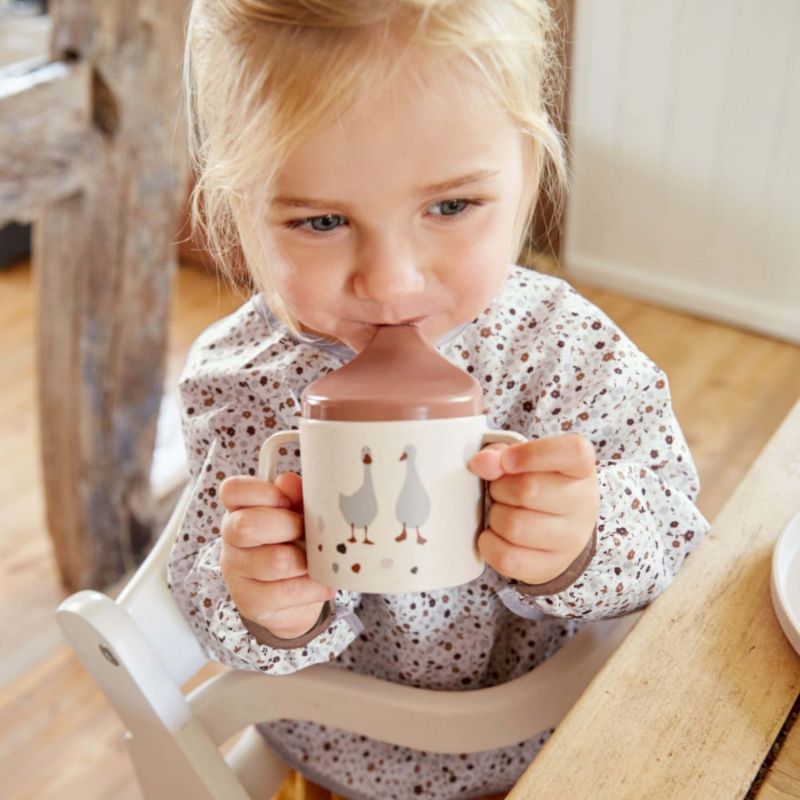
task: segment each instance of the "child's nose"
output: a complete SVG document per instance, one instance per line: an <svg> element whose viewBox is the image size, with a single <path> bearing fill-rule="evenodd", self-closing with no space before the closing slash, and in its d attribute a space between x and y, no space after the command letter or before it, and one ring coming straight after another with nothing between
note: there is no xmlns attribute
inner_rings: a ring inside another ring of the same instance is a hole
<svg viewBox="0 0 800 800"><path fill-rule="evenodd" d="M388 242L377 244L373 243L363 248L358 257L358 263L354 280L354 291L360 298L385 303L422 292L425 285L424 271L421 265L421 259L409 248L401 247Z"/></svg>

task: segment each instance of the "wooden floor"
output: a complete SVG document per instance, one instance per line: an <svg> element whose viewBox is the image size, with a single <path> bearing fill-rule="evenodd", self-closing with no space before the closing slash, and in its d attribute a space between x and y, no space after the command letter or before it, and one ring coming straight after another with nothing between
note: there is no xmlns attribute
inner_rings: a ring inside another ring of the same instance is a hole
<svg viewBox="0 0 800 800"><path fill-rule="evenodd" d="M0 274L0 435L3 457L0 463L0 643L0 796L13 800L24 798L71 800L140 799L121 741L122 728L101 695L59 637L52 612L65 595L58 581L44 528L34 398L34 297L27 263ZM703 484L699 508L712 519L759 450L800 395L800 347L644 304L611 293L578 287L609 314L669 375L676 410L699 468ZM238 302L208 274L183 268L177 277L169 353L168 386L173 386L189 343L204 326L233 308Z"/></svg>

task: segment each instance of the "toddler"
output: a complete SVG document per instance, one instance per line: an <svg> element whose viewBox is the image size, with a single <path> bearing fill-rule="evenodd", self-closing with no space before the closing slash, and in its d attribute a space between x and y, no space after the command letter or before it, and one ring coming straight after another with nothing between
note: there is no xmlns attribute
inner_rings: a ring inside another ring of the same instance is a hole
<svg viewBox="0 0 800 800"><path fill-rule="evenodd" d="M626 614L646 605L665 589L708 526L692 502L699 489L697 474L673 413L666 378L607 317L564 282L515 265L537 197L543 191L557 198L567 183L563 144L546 111L554 86L552 23L546 0L194 0L189 16L185 68L192 152L198 177L193 199L194 216L222 268L249 275L256 290L237 312L211 326L193 345L180 384L193 493L168 569L171 588L208 654L230 666L279 676L323 661L407 685L467 691L511 680L543 663L588 621ZM477 544L487 566L480 579L438 591L381 596L333 590L309 578L303 548L302 483L297 452L287 452L274 485L256 476L259 448L272 431L297 427L301 393L309 382L347 362L369 342L378 326L411 323L447 358L473 375L483 386L490 427L521 431L527 441L476 452L468 468L489 482L492 507ZM307 778L351 800L464 799L509 790L552 731L502 750L464 756L421 753L309 723L282 720L259 728L272 747Z"/></svg>

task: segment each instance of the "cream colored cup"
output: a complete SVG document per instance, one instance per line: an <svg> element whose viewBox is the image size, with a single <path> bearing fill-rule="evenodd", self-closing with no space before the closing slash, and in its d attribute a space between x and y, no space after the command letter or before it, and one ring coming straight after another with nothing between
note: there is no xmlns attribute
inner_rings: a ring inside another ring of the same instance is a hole
<svg viewBox="0 0 800 800"><path fill-rule="evenodd" d="M485 445L497 442L516 443L525 439L518 433L490 430L484 415L440 419L360 422L335 420L299 419L299 431L278 432L265 441L261 449L259 475L273 481L281 447L299 442L304 496L305 543L310 577L336 589L373 593L418 592L463 584L477 578L485 568L476 546L477 535L484 529L484 483L467 469L467 463Z"/></svg>

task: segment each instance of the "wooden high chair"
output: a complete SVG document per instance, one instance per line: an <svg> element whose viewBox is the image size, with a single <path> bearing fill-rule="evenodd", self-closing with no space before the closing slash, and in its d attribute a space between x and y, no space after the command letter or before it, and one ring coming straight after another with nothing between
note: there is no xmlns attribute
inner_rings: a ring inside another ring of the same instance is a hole
<svg viewBox="0 0 800 800"><path fill-rule="evenodd" d="M256 800L272 797L288 770L257 732L253 723L288 718L309 720L400 745L433 752L475 752L514 744L558 723L635 622L638 614L588 625L550 659L526 675L502 685L470 691L438 691L407 687L338 668L334 663L317 665L284 677L232 670L218 674L184 696L181 687L209 661L166 585L168 555L188 501L187 488L150 555L115 601L97 591L81 591L64 600L56 614L63 632L128 729L126 741L144 796L150 800ZM218 748L239 733L240 737L224 757Z"/></svg>

